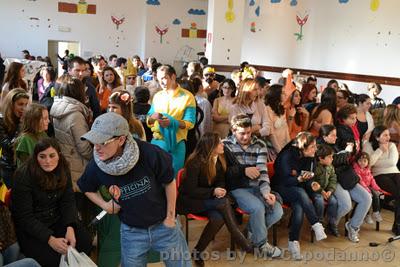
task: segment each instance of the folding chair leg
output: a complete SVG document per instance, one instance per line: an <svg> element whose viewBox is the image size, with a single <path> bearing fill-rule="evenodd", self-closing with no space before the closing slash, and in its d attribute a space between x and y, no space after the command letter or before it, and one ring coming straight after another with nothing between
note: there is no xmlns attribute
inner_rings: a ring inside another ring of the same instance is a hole
<svg viewBox="0 0 400 267"><path fill-rule="evenodd" d="M275 223L272 227L272 230L273 238L272 242L274 246L277 246L277 226Z"/></svg>
<svg viewBox="0 0 400 267"><path fill-rule="evenodd" d="M376 227L375 230L378 231L380 230L380 222L377 221L376 223Z"/></svg>

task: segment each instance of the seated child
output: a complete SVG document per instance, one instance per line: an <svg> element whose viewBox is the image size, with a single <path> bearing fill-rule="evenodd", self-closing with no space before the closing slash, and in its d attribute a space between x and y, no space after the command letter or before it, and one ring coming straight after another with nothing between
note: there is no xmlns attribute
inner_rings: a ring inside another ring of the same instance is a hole
<svg viewBox="0 0 400 267"><path fill-rule="evenodd" d="M330 146L322 144L323 145L319 145L317 150L316 155L318 161L313 179L310 180L309 185L312 188L311 197L313 200L316 212L318 216L321 223L323 222L325 200L328 204L327 209L328 223L327 230L335 236L339 236L339 232L336 224L338 205L338 201L334 193L336 189L337 179L334 168L332 164L334 151Z"/></svg>
<svg viewBox="0 0 400 267"><path fill-rule="evenodd" d="M364 221L368 224L373 224L373 219L377 222L381 222L383 220L380 213L380 195L383 194L383 190L379 187L374 178L371 172L369 165L369 154L365 152L361 152L357 160L353 164L354 171L359 175L360 179L359 183L371 194L372 198L372 219L370 213L367 214Z"/></svg>

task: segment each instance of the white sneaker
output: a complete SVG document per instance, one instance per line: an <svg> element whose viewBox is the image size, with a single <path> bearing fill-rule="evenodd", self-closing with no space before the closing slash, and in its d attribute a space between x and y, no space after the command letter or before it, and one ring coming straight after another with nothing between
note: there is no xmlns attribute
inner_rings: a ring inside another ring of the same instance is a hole
<svg viewBox="0 0 400 267"><path fill-rule="evenodd" d="M327 238L327 236L324 231L324 228L321 223L318 222L312 225L313 232L314 230L315 237L317 241L320 241Z"/></svg>
<svg viewBox="0 0 400 267"><path fill-rule="evenodd" d="M293 260L299 261L303 259L303 255L302 257L300 250L300 246L299 241L289 241L288 245L288 249L291 255Z"/></svg>
<svg viewBox="0 0 400 267"><path fill-rule="evenodd" d="M281 248L270 245L268 242L265 242L260 248L259 246L259 250L267 256L267 257L274 258L280 257L282 254Z"/></svg>
<svg viewBox="0 0 400 267"><path fill-rule="evenodd" d="M345 223L345 227L348 233L348 236L349 240L355 243L358 243L359 241L359 233L358 235L359 229L355 229L351 226L349 221Z"/></svg>
<svg viewBox="0 0 400 267"><path fill-rule="evenodd" d="M372 216L373 220L375 220L377 222L382 222L383 220L383 219L379 211L375 212L373 212Z"/></svg>
<svg viewBox="0 0 400 267"><path fill-rule="evenodd" d="M364 222L367 224L373 224L374 223L370 214L367 214L365 217Z"/></svg>

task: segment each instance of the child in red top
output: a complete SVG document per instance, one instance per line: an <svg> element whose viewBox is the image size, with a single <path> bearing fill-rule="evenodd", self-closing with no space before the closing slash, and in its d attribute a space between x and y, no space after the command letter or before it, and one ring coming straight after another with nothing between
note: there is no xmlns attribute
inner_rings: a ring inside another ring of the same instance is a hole
<svg viewBox="0 0 400 267"><path fill-rule="evenodd" d="M365 222L369 224L373 223L373 219L378 222L380 222L383 220L380 213L380 195L384 192L377 184L372 174L370 169L369 164L370 159L368 153L363 152L359 154L357 161L353 163L353 168L360 178L359 184L364 187L367 191L371 193L372 197L372 211L373 209L372 218L369 213L366 215Z"/></svg>

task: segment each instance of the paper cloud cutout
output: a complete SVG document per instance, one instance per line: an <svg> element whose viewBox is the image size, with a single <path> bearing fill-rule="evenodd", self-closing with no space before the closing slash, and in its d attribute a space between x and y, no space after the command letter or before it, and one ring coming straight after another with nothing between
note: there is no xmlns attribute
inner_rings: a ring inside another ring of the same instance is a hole
<svg viewBox="0 0 400 267"><path fill-rule="evenodd" d="M254 6L255 4L255 0L250 0L249 5L250 6Z"/></svg>
<svg viewBox="0 0 400 267"><path fill-rule="evenodd" d="M290 5L292 6L296 6L298 4L297 0L291 0Z"/></svg>
<svg viewBox="0 0 400 267"><path fill-rule="evenodd" d="M192 8L188 10L188 13L192 15L206 15L206 12L204 10L200 9L192 9Z"/></svg>
<svg viewBox="0 0 400 267"><path fill-rule="evenodd" d="M181 23L181 21L180 20L176 18L176 19L173 20L172 24L176 25L180 25Z"/></svg>
<svg viewBox="0 0 400 267"><path fill-rule="evenodd" d="M146 4L151 5L160 5L160 2L157 0L147 0L146 3Z"/></svg>
<svg viewBox="0 0 400 267"><path fill-rule="evenodd" d="M339 3L343 4L348 3L349 0L339 0Z"/></svg>
<svg viewBox="0 0 400 267"><path fill-rule="evenodd" d="M280 3L282 1L280 0L271 0L271 3L274 3L272 4L276 3Z"/></svg>
<svg viewBox="0 0 400 267"><path fill-rule="evenodd" d="M255 9L255 13L258 18L260 15L260 6L259 6Z"/></svg>

